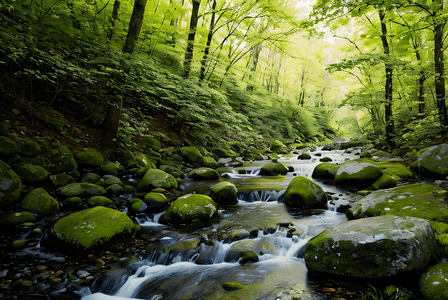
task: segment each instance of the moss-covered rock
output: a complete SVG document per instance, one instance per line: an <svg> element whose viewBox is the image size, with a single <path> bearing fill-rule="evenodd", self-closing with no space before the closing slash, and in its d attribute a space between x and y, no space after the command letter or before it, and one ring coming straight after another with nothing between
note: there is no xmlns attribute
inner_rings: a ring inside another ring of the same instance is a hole
<svg viewBox="0 0 448 300"><path fill-rule="evenodd" d="M151 192L147 194L146 194L143 201L144 201L148 208L151 212L157 212L162 211L169 205L169 201L164 194L156 192Z"/></svg>
<svg viewBox="0 0 448 300"><path fill-rule="evenodd" d="M430 261L433 252L436 246L433 229L428 221L418 218L391 216L380 216L346 222L326 230L321 234L309 241L306 247L305 258L306 265L309 270L313 271L359 278L384 278L400 274L417 272L425 269Z"/></svg>
<svg viewBox="0 0 448 300"><path fill-rule="evenodd" d="M243 151L242 156L244 160L263 160L263 156L259 153L257 149L253 148L250 148Z"/></svg>
<svg viewBox="0 0 448 300"><path fill-rule="evenodd" d="M57 172L67 172L75 170L78 168L78 164L75 159L72 153L67 147L63 145L58 145L60 146L56 149L52 149L53 156L52 161Z"/></svg>
<svg viewBox="0 0 448 300"><path fill-rule="evenodd" d="M383 169L383 173L388 174L393 177L396 181L404 181L411 180L415 179L415 175L405 166L401 164L394 164L393 166L389 167Z"/></svg>
<svg viewBox="0 0 448 300"><path fill-rule="evenodd" d="M312 176L314 178L333 179L334 179L335 175L336 175L337 171L340 167L341 166L337 165L327 162L323 162L323 163L318 164L313 171Z"/></svg>
<svg viewBox="0 0 448 300"><path fill-rule="evenodd" d="M161 170L155 169L149 169L145 174L142 179L139 183L137 189L138 192L148 192L155 188L159 187L168 190L179 187L175 178L171 175Z"/></svg>
<svg viewBox="0 0 448 300"><path fill-rule="evenodd" d="M203 165L204 159L203 155L200 152L196 147L181 147L180 152L185 161L190 164L199 166Z"/></svg>
<svg viewBox="0 0 448 300"><path fill-rule="evenodd" d="M147 205L140 199L136 198L134 198L129 201L130 206L129 207L129 211L132 213L138 213L143 212L147 209Z"/></svg>
<svg viewBox="0 0 448 300"><path fill-rule="evenodd" d="M340 148L342 149L346 149L351 148L358 147L362 146L362 142L358 141L350 141L342 143L341 142Z"/></svg>
<svg viewBox="0 0 448 300"><path fill-rule="evenodd" d="M302 176L298 176L291 181L286 190L285 195L285 203L289 206L300 208L310 209L319 208L326 208L328 204L328 198L327 194L323 191L321 187L312 180Z"/></svg>
<svg viewBox="0 0 448 300"><path fill-rule="evenodd" d="M42 188L36 188L27 194L22 200L20 206L25 210L35 214L44 215L50 215L56 213L60 208L59 202L49 195L47 191Z"/></svg>
<svg viewBox="0 0 448 300"><path fill-rule="evenodd" d="M107 186L106 191L108 194L117 195L121 194L123 190L123 189L122 185L118 184L114 184Z"/></svg>
<svg viewBox="0 0 448 300"><path fill-rule="evenodd" d="M182 170L179 167L170 165L160 165L159 169L167 173L172 175L172 176L176 178L180 178L183 174Z"/></svg>
<svg viewBox="0 0 448 300"><path fill-rule="evenodd" d="M6 205L12 203L18 199L20 195L22 188L22 182L20 178L10 167L10 166L1 160L0 161L0 205Z"/></svg>
<svg viewBox="0 0 448 300"><path fill-rule="evenodd" d="M368 189L373 190L386 189L395 187L397 184L396 180L391 175L384 173L383 174L383 175L371 185Z"/></svg>
<svg viewBox="0 0 448 300"><path fill-rule="evenodd" d="M412 184L384 190L379 190L371 193L354 204L346 213L348 219L353 219L383 215L409 216L427 219L433 221L441 221L448 222L448 204L443 200L447 197L447 192L441 188L435 185L423 184Z"/></svg>
<svg viewBox="0 0 448 300"><path fill-rule="evenodd" d="M259 257L258 256L255 252L251 251L243 251L241 254L241 258L240 263L243 264L250 262L257 262L259 261Z"/></svg>
<svg viewBox="0 0 448 300"><path fill-rule="evenodd" d="M420 278L419 283L420 291L424 297L425 300L443 300L448 299L448 263L445 262L441 262L429 268L424 272Z"/></svg>
<svg viewBox="0 0 448 300"><path fill-rule="evenodd" d="M238 153L234 152L236 151L226 149L224 148L215 148L211 151L220 158L233 158L238 157Z"/></svg>
<svg viewBox="0 0 448 300"><path fill-rule="evenodd" d="M322 162L329 162L334 161L329 157L322 157L324 158L320 158L319 161Z"/></svg>
<svg viewBox="0 0 448 300"><path fill-rule="evenodd" d="M106 194L106 190L103 187L96 185L88 183L74 183L70 184L61 190L60 195L64 197L75 197L88 198L94 196L98 196Z"/></svg>
<svg viewBox="0 0 448 300"><path fill-rule="evenodd" d="M214 158L209 156L205 156L204 159L203 166L209 168L214 169L218 168L218 164Z"/></svg>
<svg viewBox="0 0 448 300"><path fill-rule="evenodd" d="M448 174L448 144L443 144L431 147L422 153L418 159L418 163L419 167L422 171L433 175L439 177L446 177Z"/></svg>
<svg viewBox="0 0 448 300"><path fill-rule="evenodd" d="M213 180L218 180L220 179L220 175L215 170L208 168L203 167L201 168L194 169L188 173L188 176L193 179L196 180L200 181Z"/></svg>
<svg viewBox="0 0 448 300"><path fill-rule="evenodd" d="M223 181L212 187L211 191L210 192L210 196L215 202L219 204L226 205L236 204L237 202L237 188L232 183L225 181Z"/></svg>
<svg viewBox="0 0 448 300"><path fill-rule="evenodd" d="M42 151L37 141L27 138L22 138L18 140L17 141L18 151L21 155L30 156L36 156L42 153Z"/></svg>
<svg viewBox="0 0 448 300"><path fill-rule="evenodd" d="M125 171L125 168L118 162L111 162L109 163L101 166L101 170L107 174L113 175L115 176L119 174L119 172L121 172Z"/></svg>
<svg viewBox="0 0 448 300"><path fill-rule="evenodd" d="M276 140L272 142L270 146L270 150L275 153L282 154L286 154L288 153L288 149L287 148L281 141Z"/></svg>
<svg viewBox="0 0 448 300"><path fill-rule="evenodd" d="M145 155L152 161L156 164L160 164L160 163L162 160L162 156L159 152L155 151L152 149L149 148L145 150Z"/></svg>
<svg viewBox="0 0 448 300"><path fill-rule="evenodd" d="M23 181L28 182L40 182L45 180L49 177L50 173L45 169L39 166L29 164L25 164L17 168L17 173Z"/></svg>
<svg viewBox="0 0 448 300"><path fill-rule="evenodd" d="M222 284L222 288L226 290L227 291L233 291L243 289L247 286L245 286L239 283L231 282L227 282Z"/></svg>
<svg viewBox="0 0 448 300"><path fill-rule="evenodd" d="M126 169L131 170L129 169L136 168L140 169L142 168L147 171L147 170L151 169L155 169L157 168L154 162L149 159L146 155L142 153L138 153L134 154L130 152L127 152L126 159Z"/></svg>
<svg viewBox="0 0 448 300"><path fill-rule="evenodd" d="M79 152L75 152L74 156L75 156L77 162L82 165L90 167L99 167L104 161L104 159L101 153L95 149L91 148L84 148L83 151Z"/></svg>
<svg viewBox="0 0 448 300"><path fill-rule="evenodd" d="M111 205L113 205L114 202L110 199L106 197L102 196L93 196L87 199L87 203L91 206L95 207L96 206L102 206L107 207Z"/></svg>
<svg viewBox="0 0 448 300"><path fill-rule="evenodd" d="M263 166L260 171L261 175L286 175L288 171L288 168L282 164L277 162L269 162L269 163Z"/></svg>
<svg viewBox="0 0 448 300"><path fill-rule="evenodd" d="M45 246L71 252L75 252L90 253L95 251L99 251L131 241L136 233L136 226L130 218L126 214L113 209L98 206L96 207L76 212L60 219L55 223L47 239L44 243Z"/></svg>
<svg viewBox="0 0 448 300"><path fill-rule="evenodd" d="M7 226L12 227L25 223L32 222L36 221L37 218L30 212L28 211L24 211L20 212L8 211L10 212L1 213L0 216L0 224Z"/></svg>
<svg viewBox="0 0 448 300"><path fill-rule="evenodd" d="M52 175L49 177L53 184L54 185L58 187L58 186L62 186L67 185L71 183L75 183L76 182L74 178L71 176L67 174L54 174L56 175Z"/></svg>
<svg viewBox="0 0 448 300"><path fill-rule="evenodd" d="M143 137L147 146L155 151L159 151L162 147L161 143L156 139L153 137L149 136L145 136Z"/></svg>
<svg viewBox="0 0 448 300"><path fill-rule="evenodd" d="M78 197L69 197L63 200L64 203L73 204L79 204L83 203L83 202L82 198Z"/></svg>
<svg viewBox="0 0 448 300"><path fill-rule="evenodd" d="M162 221L169 224L185 224L198 222L203 221L211 220L217 217L217 205L209 196L198 194L189 194L178 198L172 203L162 218Z"/></svg>
<svg viewBox="0 0 448 300"><path fill-rule="evenodd" d="M104 186L106 187L117 184L119 185L123 185L123 182L118 177L114 176L105 176L104 181Z"/></svg>
<svg viewBox="0 0 448 300"><path fill-rule="evenodd" d="M371 185L383 175L381 167L375 165L367 162L354 160L345 163L340 166L335 175L335 182L337 185L348 186L352 186L361 189L365 188Z"/></svg>
<svg viewBox="0 0 448 300"><path fill-rule="evenodd" d="M303 152L305 153L300 154L298 157L299 160L309 160L311 159L311 155L309 153Z"/></svg>
<svg viewBox="0 0 448 300"><path fill-rule="evenodd" d="M81 180L82 183L89 183L103 186L104 184L104 180L101 181L101 179L102 179L100 175L95 173L87 173L85 174L84 174Z"/></svg>
<svg viewBox="0 0 448 300"><path fill-rule="evenodd" d="M9 138L4 136L0 136L0 156L4 156L16 154L18 152L18 148L17 143L13 140Z"/></svg>

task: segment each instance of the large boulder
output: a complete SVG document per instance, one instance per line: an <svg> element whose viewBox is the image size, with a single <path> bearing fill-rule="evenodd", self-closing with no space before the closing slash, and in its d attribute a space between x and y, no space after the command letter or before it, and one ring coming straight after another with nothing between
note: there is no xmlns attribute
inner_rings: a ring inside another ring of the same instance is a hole
<svg viewBox="0 0 448 300"><path fill-rule="evenodd" d="M147 194L146 194L143 201L147 206L148 210L151 212L157 212L162 211L169 205L169 201L164 194L155 192L151 192Z"/></svg>
<svg viewBox="0 0 448 300"><path fill-rule="evenodd" d="M359 188L365 188L369 186L379 179L383 174L382 168L371 163L360 161L354 160L342 164L338 170L335 175L335 183L338 185L347 186L351 186Z"/></svg>
<svg viewBox="0 0 448 300"><path fill-rule="evenodd" d="M226 205L236 204L237 202L237 189L234 184L231 183L226 181L223 181L212 187L211 191L210 192L210 196L216 203Z"/></svg>
<svg viewBox="0 0 448 300"><path fill-rule="evenodd" d="M162 222L170 224L182 224L193 223L203 221L207 221L216 218L217 214L217 205L209 196L198 194L187 194L187 195L180 197L173 202L171 204L162 218Z"/></svg>
<svg viewBox="0 0 448 300"><path fill-rule="evenodd" d="M1 160L0 161L0 205L6 205L11 203L15 201L19 198L22 188L22 182L20 178L10 167L10 166Z"/></svg>
<svg viewBox="0 0 448 300"><path fill-rule="evenodd" d="M103 163L104 159L101 153L95 149L91 148L84 148L84 150L80 152L75 152L74 156L79 164L90 167L98 167Z"/></svg>
<svg viewBox="0 0 448 300"><path fill-rule="evenodd" d="M50 151L53 153L52 163L53 162L55 169L59 172L67 172L75 170L78 168L78 164L75 159L72 153L67 147L63 145L59 145L59 147Z"/></svg>
<svg viewBox="0 0 448 300"><path fill-rule="evenodd" d="M288 171L288 168L282 164L277 162L269 162L269 163L263 166L260 171L261 175L286 175Z"/></svg>
<svg viewBox="0 0 448 300"><path fill-rule="evenodd" d="M312 177L315 178L330 179L334 179L335 176L340 166L327 162L323 162L316 166L314 170L313 169Z"/></svg>
<svg viewBox="0 0 448 300"><path fill-rule="evenodd" d="M309 209L322 208L326 208L328 204L328 198L327 194L323 191L321 187L312 180L302 176L298 176L291 181L286 190L285 195L285 201L287 205L293 207Z"/></svg>
<svg viewBox="0 0 448 300"><path fill-rule="evenodd" d="M30 192L22 199L21 203L21 207L25 210L35 214L44 215L50 215L56 213L60 207L59 202L49 195L47 191L42 188L36 188Z"/></svg>
<svg viewBox="0 0 448 300"><path fill-rule="evenodd" d="M203 166L209 168L214 169L218 168L219 165L218 164L214 158L209 156L205 156L204 159Z"/></svg>
<svg viewBox="0 0 448 300"><path fill-rule="evenodd" d="M193 165L202 165L204 161L204 157L196 147L182 147L180 150L180 152L185 161Z"/></svg>
<svg viewBox="0 0 448 300"><path fill-rule="evenodd" d="M287 148L281 141L276 140L272 142L270 146L270 150L275 153L282 154L286 154L288 153L288 149Z"/></svg>
<svg viewBox="0 0 448 300"><path fill-rule="evenodd" d="M109 249L132 240L135 234L137 226L134 223L126 214L113 209L99 206L92 208L76 212L60 219L54 224L51 231L48 235L47 239L43 242L45 247L49 247L65 251L73 252L88 253Z"/></svg>
<svg viewBox="0 0 448 300"><path fill-rule="evenodd" d="M424 297L425 300L443 300L448 299L448 263L445 262L441 262L433 266L432 266L425 271L420 278L419 283L420 291Z"/></svg>
<svg viewBox="0 0 448 300"><path fill-rule="evenodd" d="M305 260L307 268L312 271L358 278L383 278L409 272L418 272L426 268L436 247L433 228L429 222L420 218L389 216L380 216L346 222L328 229L308 242L306 247Z"/></svg>
<svg viewBox="0 0 448 300"><path fill-rule="evenodd" d="M106 194L106 190L102 187L94 184L86 183L72 183L63 188L60 192L60 195L64 197L74 197L89 198L93 196L100 196Z"/></svg>
<svg viewBox="0 0 448 300"><path fill-rule="evenodd" d="M442 144L435 146L431 147L422 153L418 159L418 163L419 167L424 173L428 173L434 176L441 177L446 177L448 174L448 144Z"/></svg>
<svg viewBox="0 0 448 300"><path fill-rule="evenodd" d="M148 147L149 147L155 151L159 151L162 147L161 143L156 139L154 137L148 136L144 136L144 139Z"/></svg>
<svg viewBox="0 0 448 300"><path fill-rule="evenodd" d="M137 187L137 192L148 192L154 189L159 187L168 190L179 187L175 178L171 175L161 170L155 169L149 169L145 174L139 183Z"/></svg>
<svg viewBox="0 0 448 300"><path fill-rule="evenodd" d="M45 180L49 177L50 173L45 169L42 167L34 165L29 164L25 164L17 168L17 173L23 181L28 182L40 182Z"/></svg>
<svg viewBox="0 0 448 300"><path fill-rule="evenodd" d="M384 190L380 190L373 192L356 202L346 213L348 219L355 219L390 214L390 215L407 216L422 218L429 220L448 222L448 204L445 200L447 195L446 191L436 185L422 184L412 184Z"/></svg>
<svg viewBox="0 0 448 300"><path fill-rule="evenodd" d="M194 169L188 173L188 176L193 179L199 181L215 180L219 180L220 176L218 172L212 169L203 167L203 168Z"/></svg>

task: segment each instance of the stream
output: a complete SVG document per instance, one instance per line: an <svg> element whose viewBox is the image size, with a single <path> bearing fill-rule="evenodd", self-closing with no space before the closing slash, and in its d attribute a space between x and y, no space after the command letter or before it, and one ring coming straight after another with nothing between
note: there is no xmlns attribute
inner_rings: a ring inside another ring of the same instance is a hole
<svg viewBox="0 0 448 300"><path fill-rule="evenodd" d="M174 228L157 223L161 214L145 215L139 219L143 234L154 240L154 247L139 261L128 266L127 272L118 272L79 291L82 300L143 299L157 300L162 299L331 299L327 292L339 291L346 296L349 290L356 292L356 287L344 288L350 284L337 279L329 280L309 273L305 265L304 256L306 243L324 230L346 221L345 213L338 211L357 197L356 192L334 186L332 182L315 180L330 197L328 209L305 212L288 208L282 203L284 192L290 181L296 176L303 176L311 178L314 167L318 164L321 157L330 157L333 163L340 163L360 157L341 150L324 151L318 147L311 155L311 160L298 160L296 155L287 155L280 157L278 161L289 167L291 172L284 176L259 176L260 168L271 160L255 161L248 167L235 168L231 173L224 174L225 179L233 183L238 189L238 204L222 208L220 212L221 222L207 223L185 228ZM187 193L207 193L217 181L196 181L185 179L181 188ZM241 264L239 254L247 248L258 250L259 262ZM223 283L237 283L243 288L231 291L223 288ZM234 238L219 234L230 231L237 232ZM214 243L198 242L213 236Z"/></svg>

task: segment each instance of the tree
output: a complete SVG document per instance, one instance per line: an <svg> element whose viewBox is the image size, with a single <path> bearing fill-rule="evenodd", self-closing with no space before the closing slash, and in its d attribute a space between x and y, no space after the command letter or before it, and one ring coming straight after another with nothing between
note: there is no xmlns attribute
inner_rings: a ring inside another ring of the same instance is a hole
<svg viewBox="0 0 448 300"><path fill-rule="evenodd" d="M188 78L191 70L192 58L193 60L194 43L197 27L199 17L198 17L200 5L200 0L193 0L192 3L193 6L191 15L190 20L189 32L188 36L186 52L185 51L184 68L184 78Z"/></svg>
<svg viewBox="0 0 448 300"><path fill-rule="evenodd" d="M129 27L125 43L122 50L125 53L133 54L134 49L137 41L139 37L143 21L146 4L148 0L135 0L134 6L129 25Z"/></svg>

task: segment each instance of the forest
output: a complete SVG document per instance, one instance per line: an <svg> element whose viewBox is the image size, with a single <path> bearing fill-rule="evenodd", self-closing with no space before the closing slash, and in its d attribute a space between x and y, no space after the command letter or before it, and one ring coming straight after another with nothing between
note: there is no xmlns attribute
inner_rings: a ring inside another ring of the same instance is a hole
<svg viewBox="0 0 448 300"><path fill-rule="evenodd" d="M258 0L214 1L105 1L31 0L27 1L4 1L0 4L2 28L0 43L3 99L2 104L4 114L25 108L32 123L34 117L46 120L55 112L76 120L75 124L105 128L102 148L131 147L133 142L130 137L153 134L173 144L203 142L211 138L215 144L227 144L230 140L262 145L276 139L289 143L313 143L337 136L352 138L384 148L406 148L425 145L433 139L443 139L448 123L445 100L444 49L446 16L442 1L264 1Z"/></svg>

